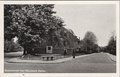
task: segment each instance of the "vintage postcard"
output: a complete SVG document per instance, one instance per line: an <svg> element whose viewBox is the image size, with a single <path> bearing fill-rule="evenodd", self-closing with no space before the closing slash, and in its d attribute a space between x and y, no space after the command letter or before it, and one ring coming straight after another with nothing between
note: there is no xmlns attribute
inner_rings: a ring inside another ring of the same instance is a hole
<svg viewBox="0 0 120 77"><path fill-rule="evenodd" d="M0 57L0 77L14 77L19 76L24 77L28 76L30 77L37 76L48 77L52 76L54 77L58 76L71 77L90 77L88 76L97 77L119 77L119 54L120 56L119 47L119 1L0 1L0 11L1 9L0 18L0 22L1 26L0 30L1 32L0 39L1 45L0 43L1 48Z"/></svg>

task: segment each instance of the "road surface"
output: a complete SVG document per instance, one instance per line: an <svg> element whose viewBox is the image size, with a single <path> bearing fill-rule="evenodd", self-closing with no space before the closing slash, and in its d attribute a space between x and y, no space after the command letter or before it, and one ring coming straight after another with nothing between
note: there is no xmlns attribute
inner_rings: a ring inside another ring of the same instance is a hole
<svg viewBox="0 0 120 77"><path fill-rule="evenodd" d="M94 54L86 56L87 57L83 57L71 60L63 63L55 64L41 64L33 63L35 64L31 63L9 63L5 62L4 65L5 72L24 72L22 73L26 72L33 73L35 72L38 73L36 72L41 73L115 73L116 71L116 62L112 61L109 56L104 53L94 53Z"/></svg>

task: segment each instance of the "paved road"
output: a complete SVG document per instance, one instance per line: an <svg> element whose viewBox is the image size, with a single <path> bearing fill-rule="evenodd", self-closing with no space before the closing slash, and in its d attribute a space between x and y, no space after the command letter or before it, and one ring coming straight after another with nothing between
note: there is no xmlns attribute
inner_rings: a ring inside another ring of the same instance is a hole
<svg viewBox="0 0 120 77"><path fill-rule="evenodd" d="M6 72L40 72L44 73L42 72L53 73L115 73L116 71L116 63L111 60L110 57L109 58L106 54L102 53L95 53L91 55L85 57L79 58L65 62L66 63L52 64L40 64L24 63L9 63L5 62L5 66L4 67Z"/></svg>

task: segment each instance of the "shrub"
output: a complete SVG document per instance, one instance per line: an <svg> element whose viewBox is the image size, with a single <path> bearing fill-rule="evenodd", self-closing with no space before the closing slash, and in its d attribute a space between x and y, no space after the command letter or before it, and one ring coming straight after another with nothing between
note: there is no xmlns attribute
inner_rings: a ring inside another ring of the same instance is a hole
<svg viewBox="0 0 120 77"><path fill-rule="evenodd" d="M23 51L23 47L18 44L19 43L14 43L13 41L9 41L5 40L4 45L4 51L7 52L14 52Z"/></svg>

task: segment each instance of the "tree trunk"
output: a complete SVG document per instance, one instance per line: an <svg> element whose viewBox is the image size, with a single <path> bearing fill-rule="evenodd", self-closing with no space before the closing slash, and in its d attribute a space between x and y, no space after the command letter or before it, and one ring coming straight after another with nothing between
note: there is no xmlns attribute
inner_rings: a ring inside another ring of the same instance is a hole
<svg viewBox="0 0 120 77"><path fill-rule="evenodd" d="M24 48L23 55L27 55L27 50L25 46Z"/></svg>

